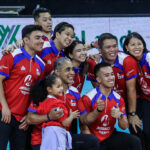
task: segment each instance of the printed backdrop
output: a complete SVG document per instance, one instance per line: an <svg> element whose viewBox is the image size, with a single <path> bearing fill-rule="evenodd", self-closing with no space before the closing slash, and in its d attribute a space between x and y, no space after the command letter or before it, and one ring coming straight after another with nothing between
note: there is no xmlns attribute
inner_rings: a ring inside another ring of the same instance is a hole
<svg viewBox="0 0 150 150"><path fill-rule="evenodd" d="M76 17L70 18L66 17L68 18L53 18L53 27L54 29L55 25L62 21L66 21L74 25L75 29L76 37L77 38L87 43L88 43L98 38L99 35L105 32L110 32L118 37L119 47L120 51L122 48L122 44L127 34L134 31L139 32L144 38L146 40L148 49L150 49L150 17ZM21 39L21 31L24 26L28 24L33 24L33 18L0 18L0 50L4 48L7 45L12 43L15 44L15 42L19 39Z"/></svg>

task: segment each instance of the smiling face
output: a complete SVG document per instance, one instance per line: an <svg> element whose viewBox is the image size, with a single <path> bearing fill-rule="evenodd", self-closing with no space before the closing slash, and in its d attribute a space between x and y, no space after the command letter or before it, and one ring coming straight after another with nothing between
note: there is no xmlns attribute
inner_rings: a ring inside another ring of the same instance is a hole
<svg viewBox="0 0 150 150"><path fill-rule="evenodd" d="M74 30L72 28L68 27L66 27L61 33L57 32L56 33L56 38L59 43L60 46L61 44L62 49L66 48L66 47L70 46L73 41L74 35Z"/></svg>
<svg viewBox="0 0 150 150"><path fill-rule="evenodd" d="M114 72L113 73L112 67L108 66L109 67L104 67L100 69L97 75L97 78L96 78L98 82L101 86L101 87L106 88L113 88L115 83L115 79Z"/></svg>
<svg viewBox="0 0 150 150"><path fill-rule="evenodd" d="M87 55L87 51L83 44L77 44L73 50L72 55L70 52L69 56L72 60L77 62L80 63L84 62L86 59Z"/></svg>
<svg viewBox="0 0 150 150"><path fill-rule="evenodd" d="M24 38L25 45L27 46L29 50L31 50L35 52L38 52L42 50L43 44L44 43L43 39L43 35L42 31L40 31L36 30L38 31L33 31L29 36Z"/></svg>
<svg viewBox="0 0 150 150"><path fill-rule="evenodd" d="M118 54L118 48L117 41L114 39L107 39L103 41L103 45L101 50L100 48L100 51L105 61L111 64L113 64L115 61Z"/></svg>
<svg viewBox="0 0 150 150"><path fill-rule="evenodd" d="M48 92L51 96L52 95L56 97L64 95L63 94L63 86L62 82L60 78L56 78L55 84L52 85L52 87L47 87Z"/></svg>
<svg viewBox="0 0 150 150"><path fill-rule="evenodd" d="M71 61L65 61L61 62L63 63L60 70L58 70L55 72L61 79L63 83L69 85L73 83L74 74L75 74L73 69L73 65Z"/></svg>
<svg viewBox="0 0 150 150"><path fill-rule="evenodd" d="M141 60L142 56L143 56L144 46L141 40L137 38L133 37L134 38L131 38L128 44L127 46L126 44L126 48L127 50L130 54L130 55L134 56L137 60Z"/></svg>
<svg viewBox="0 0 150 150"><path fill-rule="evenodd" d="M43 31L46 32L51 32L52 30L52 19L50 13L46 12L41 13L39 14L39 18L38 18L36 22L35 20L35 24L37 24L41 26L42 26Z"/></svg>

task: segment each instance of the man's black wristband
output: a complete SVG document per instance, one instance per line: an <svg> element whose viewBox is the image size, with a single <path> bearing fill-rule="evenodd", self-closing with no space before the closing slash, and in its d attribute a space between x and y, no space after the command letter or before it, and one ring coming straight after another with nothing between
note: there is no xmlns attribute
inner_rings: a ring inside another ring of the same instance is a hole
<svg viewBox="0 0 150 150"><path fill-rule="evenodd" d="M97 108L98 113L99 112L103 112L102 111Z"/></svg>
<svg viewBox="0 0 150 150"><path fill-rule="evenodd" d="M135 116L136 114L136 112L128 112L128 115L131 116Z"/></svg>

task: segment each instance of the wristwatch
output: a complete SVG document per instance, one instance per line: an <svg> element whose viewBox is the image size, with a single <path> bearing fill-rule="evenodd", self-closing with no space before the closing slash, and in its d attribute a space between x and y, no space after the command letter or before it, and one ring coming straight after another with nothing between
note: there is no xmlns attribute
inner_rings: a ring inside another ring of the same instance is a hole
<svg viewBox="0 0 150 150"><path fill-rule="evenodd" d="M124 115L122 114L124 113L121 113L119 119L122 119Z"/></svg>
<svg viewBox="0 0 150 150"><path fill-rule="evenodd" d="M136 112L128 112L128 115L131 116L135 116L136 114Z"/></svg>

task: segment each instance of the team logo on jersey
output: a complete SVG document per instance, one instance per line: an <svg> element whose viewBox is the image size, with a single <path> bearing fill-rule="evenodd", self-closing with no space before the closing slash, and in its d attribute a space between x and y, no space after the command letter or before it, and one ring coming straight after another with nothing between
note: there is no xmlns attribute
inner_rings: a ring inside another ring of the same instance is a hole
<svg viewBox="0 0 150 150"><path fill-rule="evenodd" d="M145 71L145 76L146 78L150 78L150 74L149 74L146 72Z"/></svg>
<svg viewBox="0 0 150 150"><path fill-rule="evenodd" d="M76 106L76 101L72 99L71 102L71 106Z"/></svg>
<svg viewBox="0 0 150 150"><path fill-rule="evenodd" d="M124 74L122 73L117 73L118 80L119 79L120 79L124 78Z"/></svg>
<svg viewBox="0 0 150 150"><path fill-rule="evenodd" d="M25 71L26 69L23 65L21 68L21 71Z"/></svg>
<svg viewBox="0 0 150 150"><path fill-rule="evenodd" d="M49 60L48 59L47 64L51 64L51 60Z"/></svg>
<svg viewBox="0 0 150 150"><path fill-rule="evenodd" d="M134 69L131 70L125 75L128 76L135 71L134 70Z"/></svg>
<svg viewBox="0 0 150 150"><path fill-rule="evenodd" d="M104 127L109 126L110 123L108 115L104 115L103 117L102 115L101 122Z"/></svg>
<svg viewBox="0 0 150 150"><path fill-rule="evenodd" d="M142 76L140 79L140 84L142 92L146 95L150 95L150 88L147 83Z"/></svg>
<svg viewBox="0 0 150 150"><path fill-rule="evenodd" d="M40 75L40 69L37 68L36 71L36 73L39 77Z"/></svg>
<svg viewBox="0 0 150 150"><path fill-rule="evenodd" d="M6 69L9 68L3 65L1 67L0 65L0 69Z"/></svg>
<svg viewBox="0 0 150 150"><path fill-rule="evenodd" d="M24 80L25 85L20 87L19 89L20 89L22 94L25 95L29 95L30 89L30 87L32 83L32 75L27 75Z"/></svg>
<svg viewBox="0 0 150 150"><path fill-rule="evenodd" d="M27 75L24 80L26 86L29 86L27 87L31 86L32 82L32 75Z"/></svg>

